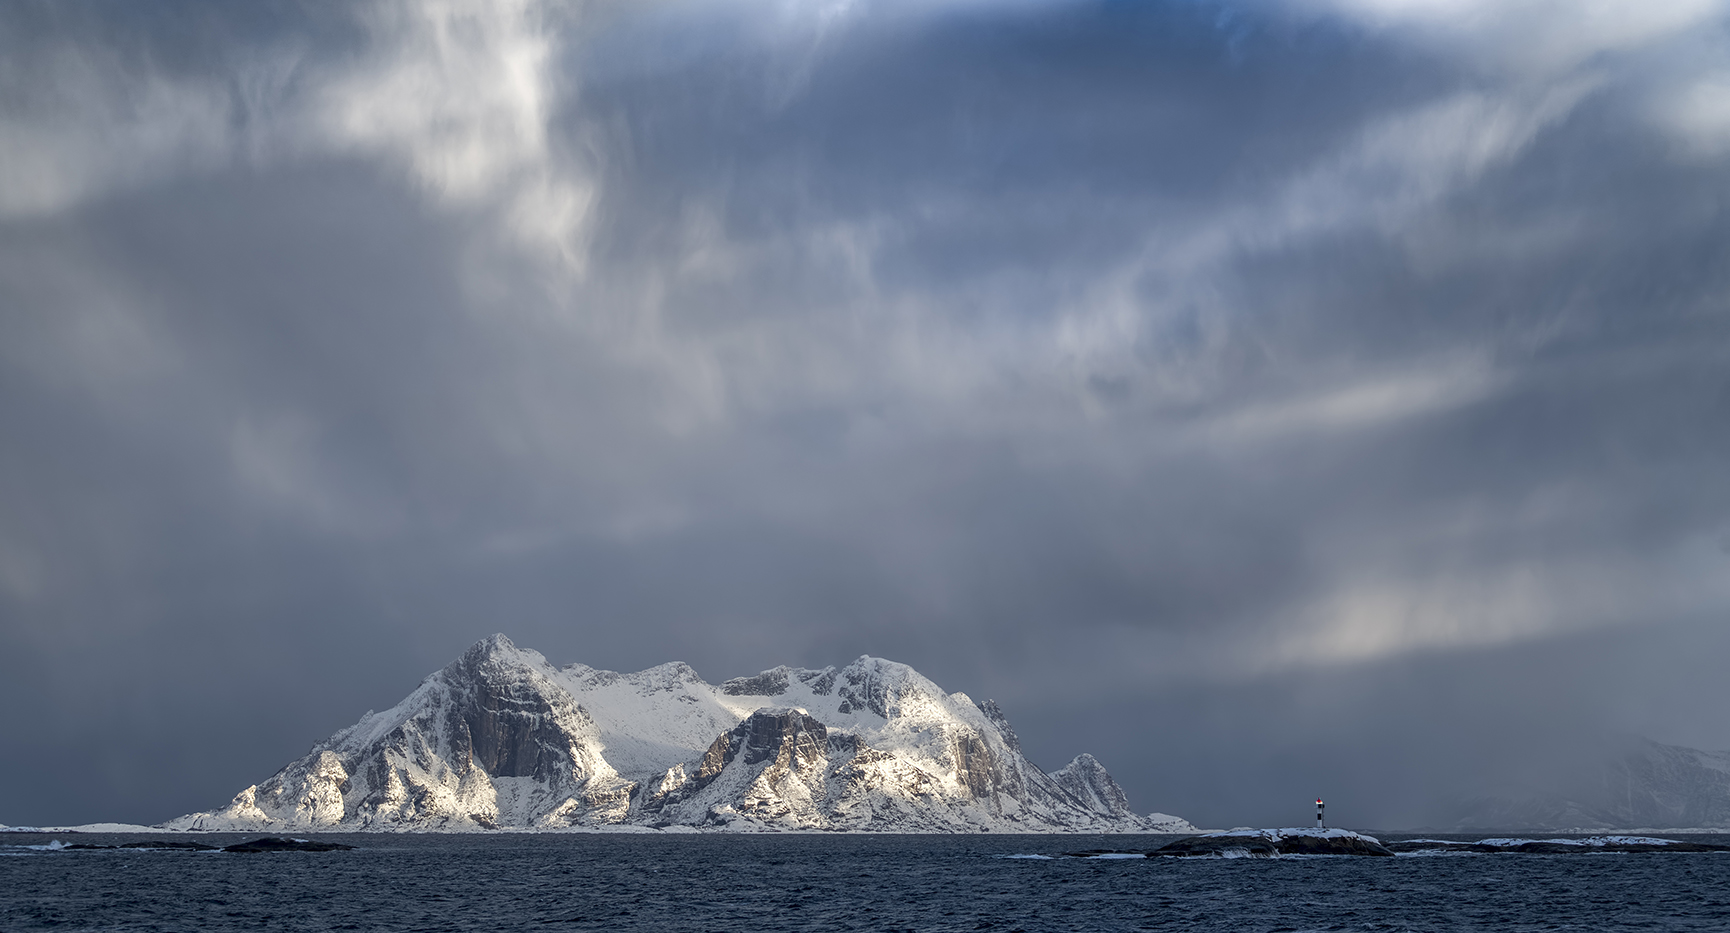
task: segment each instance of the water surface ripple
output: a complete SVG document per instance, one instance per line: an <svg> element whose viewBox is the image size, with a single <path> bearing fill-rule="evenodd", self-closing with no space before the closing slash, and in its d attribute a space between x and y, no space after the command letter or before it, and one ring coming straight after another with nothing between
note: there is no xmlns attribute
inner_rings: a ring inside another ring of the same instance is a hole
<svg viewBox="0 0 1730 933"><path fill-rule="evenodd" d="M1092 848L1155 848L1164 837L573 835L320 835L359 847L353 851L267 854L134 850L56 851L24 847L51 842L136 842L136 836L5 836L0 836L0 930L117 931L252 930L479 931L1049 931L1506 931L1730 930L1730 854L1447 855L1387 858L1177 859L1009 858ZM224 845L246 837L218 836L200 839Z"/></svg>

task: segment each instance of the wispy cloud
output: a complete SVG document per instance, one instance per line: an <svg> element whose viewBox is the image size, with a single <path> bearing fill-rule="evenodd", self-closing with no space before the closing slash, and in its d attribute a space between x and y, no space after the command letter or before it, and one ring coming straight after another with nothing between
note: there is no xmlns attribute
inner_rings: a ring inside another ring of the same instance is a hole
<svg viewBox="0 0 1730 933"><path fill-rule="evenodd" d="M60 46L14 61L8 68L15 91L10 106L0 111L0 215L38 215L55 213L113 191L164 180L194 169L223 165L234 150L234 110L227 90L217 81L174 77L136 67L111 50ZM27 69L35 72L27 83L19 72Z"/></svg>
<svg viewBox="0 0 1730 933"><path fill-rule="evenodd" d="M1204 713L1260 719L1241 691L1347 667L1364 676L1446 657L1470 678L1511 653L1610 638L1663 628L1681 642L1725 602L1722 539L1730 520L1722 405L1730 267L1719 203L1729 146L1722 4L1335 0L1284 4L1028 2L596 3L371 0L348 6L203 7L197 29L148 7L9 5L0 16L0 497L0 700L23 709L66 682L134 683L174 646L279 658L284 690L328 678L294 727L311 734L375 702L382 669L410 684L487 627L564 658L623 668L683 655L718 676L869 653L901 657L976 695L1023 696L1029 712L1099 698L1130 782L1164 780L1137 711L1217 703L1169 725L1175 741L1211 746ZM156 680L185 736L250 726L244 702L211 712L206 697L271 694L213 662L208 683ZM1474 728L1440 707L1412 714L1436 732ZM1557 697L1586 691L1560 667L1544 683ZM1710 677L1694 688L1696 709L1725 699ZM257 777L220 772L215 793Z"/></svg>
<svg viewBox="0 0 1730 933"><path fill-rule="evenodd" d="M440 201L472 209L496 209L506 228L529 246L580 262L582 230L594 195L594 181L584 173L580 152L556 150L548 126L571 89L560 81L560 31L576 27L581 7L527 0L496 3L444 0L428 4L380 0L361 8L372 46L368 54L321 80L311 104L332 145L375 154L402 166Z"/></svg>

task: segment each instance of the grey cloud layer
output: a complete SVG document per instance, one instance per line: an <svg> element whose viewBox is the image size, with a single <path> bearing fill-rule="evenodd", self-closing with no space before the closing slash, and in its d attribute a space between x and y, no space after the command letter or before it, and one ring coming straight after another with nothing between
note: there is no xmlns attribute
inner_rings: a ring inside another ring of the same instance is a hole
<svg viewBox="0 0 1730 933"><path fill-rule="evenodd" d="M1678 692L1664 662L1716 651L1730 594L1727 339L1725 12L1717 3L1602 5L1579 17L1546 3L1342 1L1304 4L373 4L357 14L194 5L117 24L75 5L18 6L8 14L0 170L0 603L7 702L50 710L4 720L7 739L57 765L0 786L32 808L0 820L154 819L209 805L497 629L560 660L631 669L679 656L712 678L869 652L910 662L948 687L1003 700L1042 765L1094 751L1143 806L1228 825L1273 818L1342 774L1318 751L1349 746L1411 771L1467 776L1539 732L1630 727L1675 741L1730 742L1711 677ZM1354 787L1366 819L1416 820L1449 780ZM1176 747L1261 778L1211 784L1170 763ZM1290 773L1265 767L1270 730L1290 737ZM235 729L251 735L219 755L199 737ZM1542 687L1509 685L1509 666L1523 664Z"/></svg>

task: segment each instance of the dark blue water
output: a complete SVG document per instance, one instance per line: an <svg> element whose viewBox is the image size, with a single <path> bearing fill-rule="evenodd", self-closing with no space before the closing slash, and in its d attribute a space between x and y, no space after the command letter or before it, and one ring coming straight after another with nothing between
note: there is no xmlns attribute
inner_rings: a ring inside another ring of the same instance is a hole
<svg viewBox="0 0 1730 933"><path fill-rule="evenodd" d="M632 835L318 836L359 846L349 852L257 854L139 850L41 851L16 846L46 843L52 837L5 834L0 848L0 931L366 930L371 931L891 931L1179 931L1730 930L1730 854L1469 855L1216 860L1007 858L1089 848L1156 848L1162 837L939 836L690 836ZM123 842L141 837L59 836L62 842ZM206 837L223 844L246 837Z"/></svg>

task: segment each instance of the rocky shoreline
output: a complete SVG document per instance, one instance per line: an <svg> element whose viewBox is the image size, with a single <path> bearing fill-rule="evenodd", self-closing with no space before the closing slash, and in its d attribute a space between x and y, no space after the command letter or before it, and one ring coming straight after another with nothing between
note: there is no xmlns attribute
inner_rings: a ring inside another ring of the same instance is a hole
<svg viewBox="0 0 1730 933"><path fill-rule="evenodd" d="M1461 852L1488 853L1567 854L1670 852L1730 852L1730 846L1639 836L1595 836L1582 838L1527 839L1523 838L1493 838L1470 842L1430 839L1418 839L1390 842L1386 846L1397 854Z"/></svg>
<svg viewBox="0 0 1730 933"><path fill-rule="evenodd" d="M218 846L190 841L167 841L155 840L130 842L113 845L86 843L77 843L61 846L61 850L112 850L116 849L159 850L216 851L235 853L299 852L321 852L354 850L354 846L325 841L275 837L263 837L257 839L225 846Z"/></svg>
<svg viewBox="0 0 1730 933"><path fill-rule="evenodd" d="M1286 829L1242 829L1181 838L1148 851L1090 850L1062 853L1067 857L1100 858L1148 857L1211 858L1270 858L1295 855L1311 855L1388 857L1397 855L1467 853L1499 853L1561 855L1668 852L1677 853L1730 852L1730 846L1668 839L1659 837L1606 835L1578 838L1527 839L1507 837L1465 841L1420 838L1383 843L1374 837L1346 830Z"/></svg>

